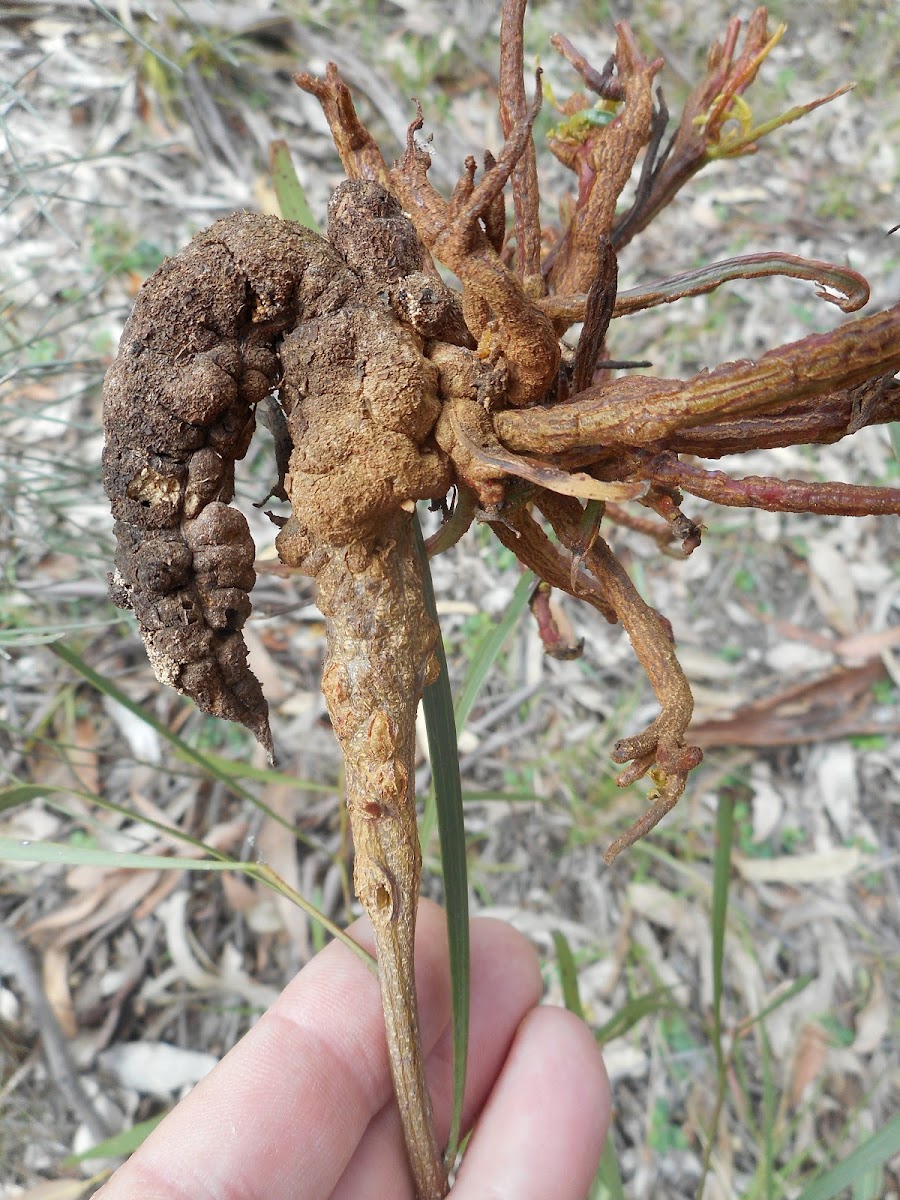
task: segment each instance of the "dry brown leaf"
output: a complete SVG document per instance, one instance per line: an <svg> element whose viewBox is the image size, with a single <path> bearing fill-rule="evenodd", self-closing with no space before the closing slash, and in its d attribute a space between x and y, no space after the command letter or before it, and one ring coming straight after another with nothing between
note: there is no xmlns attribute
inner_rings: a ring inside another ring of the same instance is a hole
<svg viewBox="0 0 900 1200"><path fill-rule="evenodd" d="M187 1048L160 1041L118 1042L100 1054L100 1060L104 1068L112 1073L123 1087L164 1099L178 1093L185 1087L194 1086L218 1064L218 1055Z"/></svg>
<svg viewBox="0 0 900 1200"><path fill-rule="evenodd" d="M91 906L91 910L87 916L69 923L66 919L67 911L63 909L52 915L54 926L58 931L51 944L56 947L67 946L127 913L131 913L138 904L157 885L160 871L115 871L98 889L99 903ZM51 918L44 918L29 929L30 936L37 930L43 932L50 927Z"/></svg>
<svg viewBox="0 0 900 1200"><path fill-rule="evenodd" d="M775 616L764 610L745 604L745 608L752 614L754 619L769 626L783 638L804 643L810 646L829 653L847 666L859 666L889 650L900 642L900 625L887 628L878 628L861 632L853 632L846 636L838 637L812 629L807 629L794 623Z"/></svg>
<svg viewBox="0 0 900 1200"><path fill-rule="evenodd" d="M137 760L153 766L159 765L162 760L162 751L160 735L141 717L109 696L105 696L103 702L104 709L126 742L133 757Z"/></svg>
<svg viewBox="0 0 900 1200"><path fill-rule="evenodd" d="M77 751L71 751L72 762L48 748L39 745L30 750L28 757L30 778L32 783L56 790L70 788L81 790L83 784L77 773L76 766L79 760ZM67 743L75 736L71 728L57 731L61 741ZM83 807L85 801L74 795L69 802L74 806ZM60 796L66 796L63 791Z"/></svg>
<svg viewBox="0 0 900 1200"><path fill-rule="evenodd" d="M78 1026L69 983L69 956L66 949L52 944L44 950L42 957L42 976L45 994L61 1028L66 1037L72 1038L76 1035Z"/></svg>
<svg viewBox="0 0 900 1200"><path fill-rule="evenodd" d="M743 997L743 1008L745 1012L754 1013L761 1011L766 1004L767 990L759 957L755 950L744 946L735 937L727 946L728 975L734 982L734 987ZM710 978L705 987L706 1003L711 1007L713 995L711 951L707 951L707 943L703 942L704 954L709 954L709 963L704 962L704 967L709 970Z"/></svg>
<svg viewBox="0 0 900 1200"><path fill-rule="evenodd" d="M282 671L277 662L268 649L258 630L251 623L244 628L244 635L248 650L248 662L251 669L259 680L268 699L271 704L277 704L291 695L291 689L285 682Z"/></svg>
<svg viewBox="0 0 900 1200"><path fill-rule="evenodd" d="M223 895L230 908L235 912L246 915L259 904L261 899L259 889L247 881L244 877L237 873L223 872L220 877Z"/></svg>
<svg viewBox="0 0 900 1200"><path fill-rule="evenodd" d="M836 742L823 747L815 767L816 780L820 800L843 840L847 840L855 833L860 833L859 829L854 829L854 822L859 822L859 785L857 771L857 757L851 745L846 742Z"/></svg>
<svg viewBox="0 0 900 1200"><path fill-rule="evenodd" d="M851 635L856 629L859 614L858 599L852 575L847 568L847 556L829 542L820 540L812 544L808 558L811 592L821 613L829 625L846 635Z"/></svg>
<svg viewBox="0 0 900 1200"><path fill-rule="evenodd" d="M688 909L685 899L652 882L633 882L628 889L628 900L634 911L653 923L672 931L682 925Z"/></svg>
<svg viewBox="0 0 900 1200"><path fill-rule="evenodd" d="M778 827L783 815L785 807L784 797L770 782L770 772L764 768L763 764L759 764L759 768L751 772L751 784L753 788L752 815L753 842L758 844L770 838Z"/></svg>
<svg viewBox="0 0 900 1200"><path fill-rule="evenodd" d="M90 889L82 890L82 895L67 899L64 905L33 922L26 930L29 939L40 942L43 935L49 934L65 929L87 918L116 886L116 880L103 869L91 867L82 870L90 876ZM67 875L66 881L69 887L75 887L73 880L74 871ZM85 878L84 872L80 878Z"/></svg>
<svg viewBox="0 0 900 1200"><path fill-rule="evenodd" d="M711 681L717 684L728 684L733 686L735 673L734 664L728 661L716 652L703 646L679 643L679 656L685 673L694 685L700 680Z"/></svg>
<svg viewBox="0 0 900 1200"><path fill-rule="evenodd" d="M828 1042L826 1034L818 1024L811 1022L803 1026L791 1066L790 1088L790 1101L792 1109L797 1108L807 1087L817 1078L825 1063L828 1051Z"/></svg>
<svg viewBox="0 0 900 1200"><path fill-rule="evenodd" d="M62 1180L45 1181L17 1194L16 1200L75 1200L87 1194L89 1188L95 1186L94 1181L73 1179L60 1179Z"/></svg>
<svg viewBox="0 0 900 1200"><path fill-rule="evenodd" d="M817 647L805 641L785 641L778 643L764 653L763 662L778 678L791 680L809 676L816 672L822 672L834 666L834 660L830 650Z"/></svg>
<svg viewBox="0 0 900 1200"><path fill-rule="evenodd" d="M881 976L875 974L869 1000L856 1016L856 1035L852 1047L857 1054L868 1054L874 1051L888 1033L890 1025L890 1005Z"/></svg>
<svg viewBox="0 0 900 1200"><path fill-rule="evenodd" d="M161 807L153 798L158 787L158 772L150 767L139 765L130 773L129 786L129 800L135 812L165 828L176 825L188 805L192 802L186 789L175 797L168 797L167 808ZM137 849L135 842L140 840L142 849L148 852L151 842L156 842L161 838L165 840L163 850L154 849L153 853L166 853L173 845L177 847L185 844L174 835L167 836L163 831L152 826L134 823L128 828L129 850ZM116 844L116 849L123 848Z"/></svg>
<svg viewBox="0 0 900 1200"><path fill-rule="evenodd" d="M231 820L218 823L204 835L204 843L222 853L228 853L235 854L247 837L248 823L246 819L241 816Z"/></svg>
<svg viewBox="0 0 900 1200"><path fill-rule="evenodd" d="M66 751L66 760L82 789L95 795L101 791L101 785L97 747L97 727L92 719L82 718L76 721L71 735L72 743Z"/></svg>
<svg viewBox="0 0 900 1200"><path fill-rule="evenodd" d="M705 721L690 726L690 736L704 748L735 745L754 746L794 745L862 734L883 733L900 733L900 714L878 714L870 688L885 675L884 664L878 659L873 659L861 666L840 668L812 681L792 686L747 706L726 719Z"/></svg>
<svg viewBox="0 0 900 1200"><path fill-rule="evenodd" d="M261 827L257 841L260 855L294 891L301 891L301 879L296 840L288 827L276 820L268 817ZM309 923L306 913L285 896L275 895L274 902L282 923L302 962L311 957ZM272 810L290 824L296 820L299 794L295 789L276 784L265 789L263 798Z"/></svg>
<svg viewBox="0 0 900 1200"><path fill-rule="evenodd" d="M849 665L862 663L877 657L900 643L900 625L884 629L859 633L837 640L834 644L834 652L841 660Z"/></svg>
<svg viewBox="0 0 900 1200"><path fill-rule="evenodd" d="M158 873L158 879L155 885L147 894L141 902L135 906L133 916L134 920L141 920L154 911L162 901L181 885L183 878L183 873L176 870L166 870ZM185 857L197 857L193 854Z"/></svg>

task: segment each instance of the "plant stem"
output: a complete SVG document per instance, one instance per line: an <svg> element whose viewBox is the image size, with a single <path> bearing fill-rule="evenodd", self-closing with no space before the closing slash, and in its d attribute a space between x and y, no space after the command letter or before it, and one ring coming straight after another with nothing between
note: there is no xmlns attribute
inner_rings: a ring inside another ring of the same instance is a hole
<svg viewBox="0 0 900 1200"><path fill-rule="evenodd" d="M410 516L402 511L388 518L378 537L346 547L328 546L317 565L318 603L328 622L328 647L322 687L346 764L346 794L355 848L354 883L357 894L374 927L389 1056L410 1164L419 1200L439 1200L447 1193L447 1180L434 1130L419 1031L414 973L414 938L421 865L415 802L415 719L417 706L430 673L435 671L433 649L438 634L424 607L421 576L412 543Z"/></svg>
<svg viewBox="0 0 900 1200"><path fill-rule="evenodd" d="M375 913L366 905L374 929L388 1049L395 1094L398 1102L408 1157L419 1200L441 1200L447 1193L447 1178L433 1126L432 1108L426 1082L419 1029L416 991L412 969L414 944L415 912L403 914L399 920L392 919L390 898L385 893L383 908ZM354 836L357 858L368 855L364 834L354 821ZM390 854L372 853L373 861L386 860Z"/></svg>

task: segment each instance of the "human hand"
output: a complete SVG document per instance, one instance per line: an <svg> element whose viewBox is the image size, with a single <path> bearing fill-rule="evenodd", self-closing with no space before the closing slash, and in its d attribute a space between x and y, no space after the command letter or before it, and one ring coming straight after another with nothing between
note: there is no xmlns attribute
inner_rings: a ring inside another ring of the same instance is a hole
<svg viewBox="0 0 900 1200"><path fill-rule="evenodd" d="M397 1106L392 1093L378 983L370 970L337 941L316 956L287 987L276 1002L210 1074L197 1085L98 1194L96 1200L403 1200L412 1196ZM464 1128L477 1125L451 1193L452 1199L583 1200L596 1169L610 1117L610 1088L599 1051L587 1026L562 1008L537 1007L542 987L536 954L525 938L505 923L477 918L471 926L471 1020ZM444 914L434 904L421 903L416 941L416 977L427 1075L439 1137L447 1137L452 1089L450 994ZM371 950L371 928L363 919L349 932Z"/></svg>

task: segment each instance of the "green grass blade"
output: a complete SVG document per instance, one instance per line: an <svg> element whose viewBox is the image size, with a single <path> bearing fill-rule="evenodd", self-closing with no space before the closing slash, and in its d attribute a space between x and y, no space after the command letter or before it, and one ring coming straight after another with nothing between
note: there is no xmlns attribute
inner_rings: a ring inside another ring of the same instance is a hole
<svg viewBox="0 0 900 1200"><path fill-rule="evenodd" d="M716 841L713 860L713 878L711 928L711 945L713 994L713 1024L712 1037L716 1063L716 1096L703 1157L701 1180L698 1194L703 1194L711 1167L713 1148L724 1102L727 1082L727 1067L722 1036L722 1009L725 943L734 819L734 798L728 791L720 793L717 812ZM770 1145L767 1139L764 1146L767 1164ZM770 1129L768 1122L764 1123L764 1133L768 1136Z"/></svg>
<svg viewBox="0 0 900 1200"><path fill-rule="evenodd" d="M724 954L734 817L733 797L728 793L723 793L718 800L716 842L713 869L712 925L713 1041L719 1073L724 1073L725 1067L722 1040L722 1007Z"/></svg>
<svg viewBox="0 0 900 1200"><path fill-rule="evenodd" d="M319 228L308 202L303 188L298 179L287 144L284 140L279 139L270 143L270 169L281 215L284 219L298 222L319 234Z"/></svg>
<svg viewBox="0 0 900 1200"><path fill-rule="evenodd" d="M108 628L116 622L105 620L75 621L44 625L36 627L11 628L0 630L0 646L7 646L17 649L44 644L73 633L78 633L88 630L96 630Z"/></svg>
<svg viewBox="0 0 900 1200"><path fill-rule="evenodd" d="M41 797L47 794L48 788L44 786L25 784L18 784L3 789L0 793L0 812L13 808Z"/></svg>
<svg viewBox="0 0 900 1200"><path fill-rule="evenodd" d="M741 1035L754 1025L764 1020L785 1003L807 988L816 976L812 973L807 973L796 980L770 1003L752 1017L742 1020L739 1027Z"/></svg>
<svg viewBox="0 0 900 1200"><path fill-rule="evenodd" d="M87 1150L69 1155L62 1161L61 1166L68 1169L80 1162L97 1158L124 1158L133 1153L146 1139L153 1130L168 1114L167 1110L101 1142Z"/></svg>
<svg viewBox="0 0 900 1200"><path fill-rule="evenodd" d="M536 576L527 570L519 580L500 622L484 634L474 651L467 675L460 690L455 707L457 732L463 729L487 676L493 667L506 639L526 607L536 581Z"/></svg>
<svg viewBox="0 0 900 1200"><path fill-rule="evenodd" d="M535 805L543 805L547 803L547 798L539 796L535 793L523 792L510 792L499 790L470 791L466 790L463 795L463 803L490 802L501 802L505 804L524 803Z"/></svg>
<svg viewBox="0 0 900 1200"><path fill-rule="evenodd" d="M874 1171L867 1172L854 1183L852 1190L852 1200L878 1200L885 1195L884 1188L885 1184L884 1173L880 1168Z"/></svg>
<svg viewBox="0 0 900 1200"><path fill-rule="evenodd" d="M625 1200L625 1193L615 1151L611 1127L607 1134L601 1161L590 1194L590 1200Z"/></svg>
<svg viewBox="0 0 900 1200"><path fill-rule="evenodd" d="M95 688L120 704L146 724L172 745L179 755L225 785L232 795L251 804L291 832L299 841L331 857L327 850L271 808L263 801L238 783L231 772L221 768L216 761L217 756L211 756L196 750L165 725L145 710L107 678L94 670L73 651L62 643L53 643L47 648L70 666Z"/></svg>
<svg viewBox="0 0 900 1200"><path fill-rule="evenodd" d="M0 792L0 811L28 799L33 799L39 796L46 798L56 795L81 797L88 805L104 808L125 818L155 829L163 835L190 846L210 858L225 862L232 862L230 857L180 829L112 801L101 795L61 785L15 785ZM110 851L110 866L117 866L116 852ZM57 809L65 811L64 806L56 804ZM51 798L48 803L55 804Z"/></svg>
<svg viewBox="0 0 900 1200"><path fill-rule="evenodd" d="M338 783L330 784L323 784L278 771L268 767L257 767L250 763L240 760L228 759L212 751L204 751L203 756L206 763L215 767L227 777L236 780L249 780L287 787L302 791L337 796L339 789Z"/></svg>
<svg viewBox="0 0 900 1200"><path fill-rule="evenodd" d="M874 1133L845 1158L806 1187L796 1200L831 1200L856 1182L867 1173L876 1171L891 1159L900 1153L900 1113L881 1129Z"/></svg>
<svg viewBox="0 0 900 1200"><path fill-rule="evenodd" d="M580 997L575 960L567 939L561 931L553 931L553 938L565 1007L582 1020L586 1019ZM589 1196L589 1200L625 1200L622 1181L619 1169L611 1130L608 1130L602 1157Z"/></svg>
<svg viewBox="0 0 900 1200"><path fill-rule="evenodd" d="M97 0L90 0L91 5L108 20L119 28L130 38L156 59L178 75L183 73L182 67L142 38L138 32L126 25L109 9Z"/></svg>
<svg viewBox="0 0 900 1200"><path fill-rule="evenodd" d="M142 852L130 853L88 846L24 840L1 836L0 841L0 861L35 862L67 866L94 866L133 869L212 871L236 871L248 874L254 873L255 864L219 859L195 859L177 856L153 856Z"/></svg>
<svg viewBox="0 0 900 1200"><path fill-rule="evenodd" d="M676 1010L680 1007L670 998L669 989L658 988L628 1000L606 1023L595 1031L596 1040L602 1045L618 1037L622 1036L648 1015L660 1014L668 1010Z"/></svg>
<svg viewBox="0 0 900 1200"><path fill-rule="evenodd" d="M238 861L225 856L218 851L174 829L169 829L145 816L139 816L141 820L206 852L211 857L202 859L179 856L152 856L142 852L128 853L100 847L0 837L0 862L37 862L65 866L97 866L106 868L207 871L234 871L258 882L289 899L306 913L312 920L351 950L371 970L376 971L375 958L314 905L293 889L267 863ZM139 817L118 806L88 794L82 794L86 800L93 800L128 816Z"/></svg>
<svg viewBox="0 0 900 1200"><path fill-rule="evenodd" d="M325 930L342 943L377 977L378 969L375 957L354 940L346 931L338 926L327 917L315 906L283 880L266 862L250 864L252 869L246 874L284 896L299 907L313 919L317 927Z"/></svg>
<svg viewBox="0 0 900 1200"><path fill-rule="evenodd" d="M775 1200L775 1173L776 1145L777 1099L772 1067L772 1055L770 1043L764 1021L760 1026L761 1069L762 1079L762 1139L763 1161L762 1166L763 1194L767 1200Z"/></svg>
<svg viewBox="0 0 900 1200"><path fill-rule="evenodd" d="M456 729L449 675L443 641L440 635L435 649L440 665L440 676L424 691L423 703L436 801L447 918L453 1022L453 1111L445 1161L452 1163L456 1157L461 1127L469 1028L469 997L470 983L467 861ZM416 548L422 573L425 606L440 630L429 565L418 517L414 521Z"/></svg>
<svg viewBox="0 0 900 1200"><path fill-rule="evenodd" d="M559 931L554 931L553 936L565 1007L581 1019L586 1020L580 998L575 960L568 942L563 933Z"/></svg>

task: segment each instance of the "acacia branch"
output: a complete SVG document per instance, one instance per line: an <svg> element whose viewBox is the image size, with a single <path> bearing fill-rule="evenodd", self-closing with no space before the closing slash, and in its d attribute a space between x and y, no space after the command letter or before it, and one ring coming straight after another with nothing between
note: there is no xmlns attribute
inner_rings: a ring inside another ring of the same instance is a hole
<svg viewBox="0 0 900 1200"><path fill-rule="evenodd" d="M648 459L643 476L660 485L680 488L706 500L726 506L749 507L771 511L798 512L815 512L822 515L851 516L900 514L900 489L833 482L824 483L756 476L734 478L722 472L705 470L680 461L676 456L667 453Z"/></svg>
<svg viewBox="0 0 900 1200"><path fill-rule="evenodd" d="M534 141L530 134L511 175L515 220L515 255L516 273L526 294L532 299L542 295L545 289L540 267L541 251L540 197ZM499 89L499 117L504 138L509 138L517 124L526 119L529 108L525 91L524 68L524 18L527 0L504 0L501 19Z"/></svg>
<svg viewBox="0 0 900 1200"><path fill-rule="evenodd" d="M815 334L766 353L756 361L743 360L723 365L685 381L632 377L592 387L576 398L549 409L535 408L497 413L493 422L500 441L514 452L555 454L613 443L636 446L657 442L683 431L731 417L764 413L797 401L864 383L875 377L900 369L900 303L889 309L841 326L829 334Z"/></svg>

